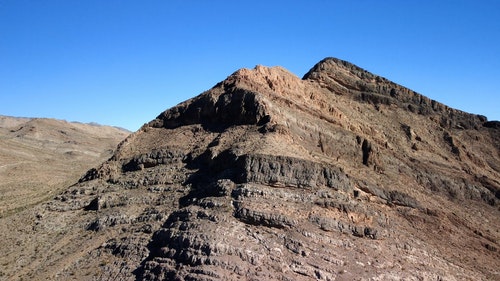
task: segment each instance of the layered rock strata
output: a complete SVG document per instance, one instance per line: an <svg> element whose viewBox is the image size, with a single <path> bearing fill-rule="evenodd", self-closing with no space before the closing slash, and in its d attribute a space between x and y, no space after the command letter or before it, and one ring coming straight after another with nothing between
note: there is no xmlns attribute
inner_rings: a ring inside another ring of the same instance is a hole
<svg viewBox="0 0 500 281"><path fill-rule="evenodd" d="M499 128L484 117L453 109L344 61L328 58L318 63L301 79L281 68L259 67L239 70L206 92L162 113L120 144L114 156L97 168L91 170L75 185L38 210L35 233L50 234L54 225L69 234L52 237L69 254L58 256L50 252L36 256L38 263L29 267L24 273L44 277L111 280L494 280L499 278L498 263L500 257L499 230L500 175Z"/></svg>

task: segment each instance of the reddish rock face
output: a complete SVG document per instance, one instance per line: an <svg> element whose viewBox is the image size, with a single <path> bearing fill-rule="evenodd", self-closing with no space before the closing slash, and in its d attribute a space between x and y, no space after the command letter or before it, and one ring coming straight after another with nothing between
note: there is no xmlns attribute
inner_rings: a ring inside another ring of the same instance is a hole
<svg viewBox="0 0 500 281"><path fill-rule="evenodd" d="M35 235L48 235L55 232L53 224L66 233L51 240L64 244L65 254L46 253L34 255L33 260L39 262L24 273L45 277L86 279L157 280L498 280L500 225L500 130L484 117L455 110L344 61L328 58L317 64L301 79L279 67L239 70L206 92L164 112L122 142L111 159L89 172L75 185L38 209L40 215L34 228Z"/></svg>

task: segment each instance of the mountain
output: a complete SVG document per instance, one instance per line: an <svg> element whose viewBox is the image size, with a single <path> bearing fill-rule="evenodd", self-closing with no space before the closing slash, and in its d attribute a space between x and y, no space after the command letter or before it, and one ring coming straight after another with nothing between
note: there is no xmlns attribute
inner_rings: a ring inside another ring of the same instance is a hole
<svg viewBox="0 0 500 281"><path fill-rule="evenodd" d="M500 123L453 109L342 60L328 57L317 64L301 79L281 67L240 69L207 91L164 112L124 140L110 159L83 175L77 184L71 186L47 203L38 205L21 213L27 228L17 231L3 259L3 275L6 279L61 280L498 280L500 253Z"/></svg>

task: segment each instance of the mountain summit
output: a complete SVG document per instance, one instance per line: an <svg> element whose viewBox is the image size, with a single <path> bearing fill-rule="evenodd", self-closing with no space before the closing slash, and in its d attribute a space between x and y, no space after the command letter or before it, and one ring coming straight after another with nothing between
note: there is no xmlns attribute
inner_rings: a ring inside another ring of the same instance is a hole
<svg viewBox="0 0 500 281"><path fill-rule="evenodd" d="M53 200L34 209L32 241L41 246L22 250L30 263L11 270L12 277L28 277L38 279L123 280L498 280L500 253L500 131L498 122L451 108L342 60L327 58L318 63L301 79L281 67L258 67L237 71L209 90L164 112L122 142L113 156L99 167L90 170L79 181Z"/></svg>

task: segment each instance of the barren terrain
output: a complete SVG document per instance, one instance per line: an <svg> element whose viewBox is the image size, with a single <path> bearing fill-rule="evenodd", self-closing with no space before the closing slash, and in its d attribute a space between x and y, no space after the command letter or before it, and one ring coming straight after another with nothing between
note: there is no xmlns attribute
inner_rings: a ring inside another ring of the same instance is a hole
<svg viewBox="0 0 500 281"><path fill-rule="evenodd" d="M12 224L25 226L13 231L1 262L4 279L55 280L500 280L500 124L485 117L456 110L342 60L329 57L314 66L302 79L280 67L262 67L238 70L211 89L162 113L120 144L111 158L89 170L78 182L64 189L51 200L8 217Z"/></svg>
<svg viewBox="0 0 500 281"><path fill-rule="evenodd" d="M85 171L110 157L117 144L128 135L127 131L112 127L67 122L53 119L27 118L19 118L0 116L0 218L40 202L44 201L53 196L69 185L76 182Z"/></svg>
<svg viewBox="0 0 500 281"><path fill-rule="evenodd" d="M32 260L23 255L24 249L35 249L44 246L48 241L43 238L35 243L26 237L33 235L32 210L38 205L52 198L70 185L74 184L87 170L107 159L111 156L118 143L124 139L130 133L126 130L113 127L94 124L86 124L43 118L20 118L5 116L0 116L0 248L3 253L0 257L0 280L6 278L5 273L10 270L17 269L16 264L23 264Z"/></svg>

